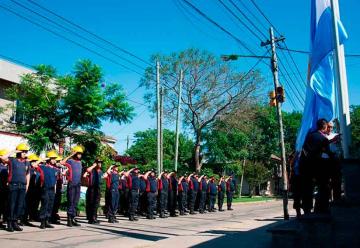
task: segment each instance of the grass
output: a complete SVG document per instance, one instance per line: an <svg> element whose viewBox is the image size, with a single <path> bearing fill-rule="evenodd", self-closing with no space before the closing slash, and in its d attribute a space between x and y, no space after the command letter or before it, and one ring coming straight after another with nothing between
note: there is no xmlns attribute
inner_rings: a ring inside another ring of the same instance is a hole
<svg viewBox="0 0 360 248"><path fill-rule="evenodd" d="M256 202L267 201L275 199L276 198L270 197L254 196L253 197L243 196L241 198L237 197L238 198L233 198L233 202L235 203L240 202ZM223 201L226 202L226 199Z"/></svg>

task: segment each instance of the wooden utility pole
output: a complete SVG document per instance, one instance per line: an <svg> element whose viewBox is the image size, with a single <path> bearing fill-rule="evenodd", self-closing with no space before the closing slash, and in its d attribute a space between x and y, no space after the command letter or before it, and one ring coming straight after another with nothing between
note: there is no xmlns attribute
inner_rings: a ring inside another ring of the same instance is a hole
<svg viewBox="0 0 360 248"><path fill-rule="evenodd" d="M177 171L178 163L178 157L179 143L180 125L180 120L181 102L182 89L183 77L183 70L181 70L180 73L179 85L178 94L178 99L177 114L176 131L176 135L175 154L175 166L174 170Z"/></svg>
<svg viewBox="0 0 360 248"><path fill-rule="evenodd" d="M284 219L289 219L288 206L288 178L286 164L286 156L284 138L284 134L282 118L282 114L281 107L283 100L283 96L279 94L279 90L281 87L279 83L278 72L278 67L276 51L276 43L285 39L284 37L275 38L274 35L273 29L271 26L269 30L270 36L270 40L261 43L262 46L270 45L272 54L271 55L271 67L273 75L273 79L274 85L276 105L278 123L279 127L279 134L281 153L282 172L283 186L282 191L283 189L283 205Z"/></svg>
<svg viewBox="0 0 360 248"><path fill-rule="evenodd" d="M161 127L160 104L160 64L158 60L156 63L156 86L157 112L157 168L158 176L161 172L161 151L160 153L161 145L161 130L160 132Z"/></svg>

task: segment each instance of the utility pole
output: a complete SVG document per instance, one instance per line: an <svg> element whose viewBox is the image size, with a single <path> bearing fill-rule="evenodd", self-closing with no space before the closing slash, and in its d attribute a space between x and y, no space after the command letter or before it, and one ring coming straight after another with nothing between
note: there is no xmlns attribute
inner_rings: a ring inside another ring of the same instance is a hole
<svg viewBox="0 0 360 248"><path fill-rule="evenodd" d="M240 184L240 191L239 196L241 199L243 186L243 181L245 169L246 158L244 156L243 161L242 168L242 172Z"/></svg>
<svg viewBox="0 0 360 248"><path fill-rule="evenodd" d="M162 171L164 170L163 165L163 159L164 155L163 152L163 128L164 110L164 87L161 87L160 96L160 170Z"/></svg>
<svg viewBox="0 0 360 248"><path fill-rule="evenodd" d="M349 99L348 94L348 85L347 80L345 60L344 51L344 46L340 45L337 20L339 20L339 8L337 0L331 0L331 6L333 18L333 38L335 46L334 61L335 76L335 80L337 84L337 99L339 114L340 132L342 133L341 137L341 141L343 156L345 159L349 159L350 156L349 151L349 147L351 142L350 121Z"/></svg>
<svg viewBox="0 0 360 248"><path fill-rule="evenodd" d="M271 66L273 74L273 79L276 96L275 101L276 99L276 105L277 115L279 127L279 135L280 141L282 169L283 189L283 205L284 219L287 220L289 219L288 206L288 178L286 164L286 157L284 139L284 134L282 118L281 105L284 99L280 99L281 95L278 94L278 91L281 87L279 83L278 72L278 67L276 51L276 43L285 39L284 37L276 38L275 39L273 29L271 26L269 30L270 36L270 40L261 43L261 46L271 45L272 56L271 57Z"/></svg>
<svg viewBox="0 0 360 248"><path fill-rule="evenodd" d="M156 97L157 101L157 172L159 176L162 171L161 170L161 151L160 153L161 145L161 130L160 132L161 127L160 104L160 64L158 60L156 63L156 93L157 93Z"/></svg>
<svg viewBox="0 0 360 248"><path fill-rule="evenodd" d="M129 147L129 135L127 135L127 145L126 146L128 151Z"/></svg>
<svg viewBox="0 0 360 248"><path fill-rule="evenodd" d="M175 170L177 173L178 162L178 158L179 142L179 138L180 120L181 102L182 89L183 77L183 71L181 68L180 75L179 84L178 95L178 99L177 114L176 131L176 135L175 154Z"/></svg>

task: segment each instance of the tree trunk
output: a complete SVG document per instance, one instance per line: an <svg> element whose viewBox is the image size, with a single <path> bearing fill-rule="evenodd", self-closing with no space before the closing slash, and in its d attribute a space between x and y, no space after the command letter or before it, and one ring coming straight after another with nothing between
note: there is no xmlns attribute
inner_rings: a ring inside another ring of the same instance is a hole
<svg viewBox="0 0 360 248"><path fill-rule="evenodd" d="M197 131L196 134L196 138L194 150L194 156L195 168L196 172L200 172L201 168L200 150L201 146L201 131Z"/></svg>

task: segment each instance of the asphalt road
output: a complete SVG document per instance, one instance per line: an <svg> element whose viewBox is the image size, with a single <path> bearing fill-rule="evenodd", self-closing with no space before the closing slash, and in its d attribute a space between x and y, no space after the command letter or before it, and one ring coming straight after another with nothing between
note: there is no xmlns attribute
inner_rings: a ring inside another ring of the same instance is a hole
<svg viewBox="0 0 360 248"><path fill-rule="evenodd" d="M234 211L217 212L213 213L191 215L162 219L151 220L141 219L137 222L130 222L126 218L120 217L120 223L114 224L107 223L105 219L99 218L102 222L101 225L91 225L87 224L84 218L79 218L82 226L78 228L73 227L69 228L65 226L65 218L63 222L64 225L58 225L53 229L42 230L34 227L25 227L23 232L19 232L9 233L0 229L0 240L1 248L24 247L29 248L54 247L58 248L71 247L84 247L89 248L94 247L98 248L103 247L178 247L231 247L270 247L271 235L265 231L273 224L282 221L282 201L271 201L269 202L238 204L234 204Z"/></svg>

